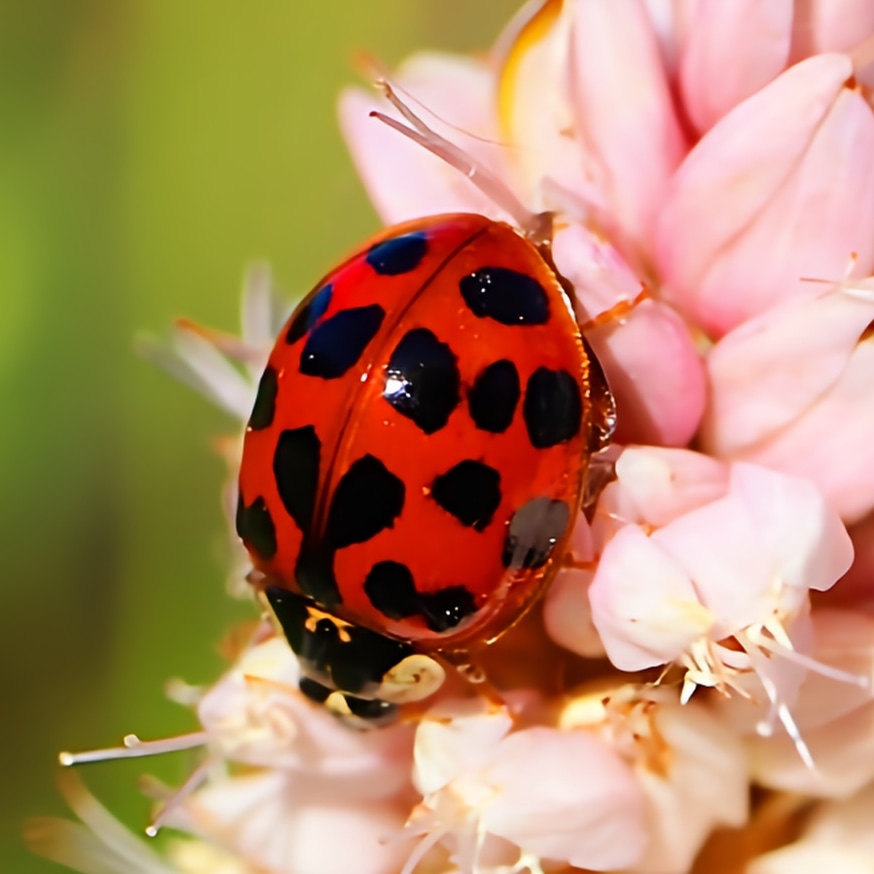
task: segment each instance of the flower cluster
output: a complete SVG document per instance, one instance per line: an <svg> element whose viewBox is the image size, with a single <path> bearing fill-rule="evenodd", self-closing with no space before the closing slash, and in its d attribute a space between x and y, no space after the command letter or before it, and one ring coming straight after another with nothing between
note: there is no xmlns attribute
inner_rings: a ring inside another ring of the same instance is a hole
<svg viewBox="0 0 874 874"><path fill-rule="evenodd" d="M585 870L632 874L862 872L874 870L874 419L874 5L868 0L541 0L526 6L484 58L416 55L392 78L396 91L491 184L484 186L370 117L378 99L356 89L341 98L340 121L364 184L386 223L442 212L470 211L519 222L519 210L555 214L554 258L590 318L585 330L616 395L619 424L611 478L593 511L579 517L568 555L543 604L484 654L485 684L454 684L393 728L355 733L297 692L298 666L284 641L260 627L221 681L193 700L202 729L175 746L203 745L203 763L175 796L165 797L154 822L187 833L160 857L124 832L76 781L64 781L69 800L84 824L36 821L29 836L37 850L85 872L276 874L506 874ZM260 271L247 286L242 341L180 323L171 367L244 421L279 319L269 283ZM132 737L116 756L151 750Z"/></svg>

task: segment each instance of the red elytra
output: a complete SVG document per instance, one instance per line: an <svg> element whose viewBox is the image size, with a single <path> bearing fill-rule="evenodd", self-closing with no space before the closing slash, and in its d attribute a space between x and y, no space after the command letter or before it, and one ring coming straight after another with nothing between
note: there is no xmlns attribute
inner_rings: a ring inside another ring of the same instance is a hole
<svg viewBox="0 0 874 874"><path fill-rule="evenodd" d="M338 619L414 645L416 651L462 652L499 637L526 612L555 573L576 518L589 458L612 433L613 403L601 371L585 343L546 245L537 246L511 226L478 215L458 214L424 219L386 230L322 280L292 315L273 348L245 438L240 477L238 530L263 578L258 585L297 592Z"/></svg>

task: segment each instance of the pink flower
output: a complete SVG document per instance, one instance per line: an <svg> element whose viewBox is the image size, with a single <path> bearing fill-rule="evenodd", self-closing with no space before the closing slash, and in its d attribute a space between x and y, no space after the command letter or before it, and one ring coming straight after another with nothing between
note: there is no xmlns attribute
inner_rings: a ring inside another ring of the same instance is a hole
<svg viewBox="0 0 874 874"><path fill-rule="evenodd" d="M808 590L828 590L851 565L851 542L839 519L810 483L740 463L722 471L716 462L681 451L627 449L616 464L617 480L604 491L593 531L597 567L587 579L553 589L545 617L560 643L574 647L572 611L581 592L587 591L591 610L577 613L583 652L588 654L593 626L608 657L620 670L635 671L675 662L685 669L684 699L700 684L748 695L747 675L757 676L761 690L800 748L800 738L785 705L792 701L801 676L794 665L795 647L805 648L804 621L809 609ZM796 637L798 619L802 633Z"/></svg>
<svg viewBox="0 0 874 874"><path fill-rule="evenodd" d="M874 778L874 243L874 6L867 0L548 0L526 4L486 56L416 55L391 80L400 100L391 108L357 89L340 99L340 121L366 189L387 223L451 211L476 211L530 232L542 212L552 213L554 264L573 287L584 333L606 373L617 401L616 443L592 463L591 493L543 604L487 650L446 656L465 665L432 700L403 705L401 724L371 732L353 732L299 692L300 666L285 642L263 626L215 686L189 696L200 727L189 736L64 757L64 764L200 747L200 762L179 790L152 789L160 805L155 822L188 834L164 857L142 847L79 788L67 794L83 825L41 820L29 833L38 851L89 872L111 872L287 874L353 870L378 874L536 874L566 868L648 874L723 873L707 860L750 874L871 870L870 811ZM185 322L177 324L170 353L151 348L151 356L244 423L282 307L262 271L248 284L241 340ZM744 830L727 857L710 843L720 827ZM236 433L221 445L234 475L240 449ZM235 590L250 569L235 539ZM421 115L414 143L394 130L412 122ZM232 485L224 494L229 515L237 497ZM761 855L792 834L798 841Z"/></svg>
<svg viewBox="0 0 874 874"><path fill-rule="evenodd" d="M812 770L803 765L791 743L782 735L752 738L750 743L752 771L757 781L764 785L815 796L848 797L874 781L874 633L874 618L843 611L822 610L813 613L814 658L826 667L825 671L808 673L793 705L793 715L817 766ZM836 681L835 674L843 674L843 682ZM849 678L858 678L861 682L849 682Z"/></svg>
<svg viewBox="0 0 874 874"><path fill-rule="evenodd" d="M561 728L595 731L615 748L632 767L644 799L648 839L645 853L630 870L638 874L687 871L715 825L741 827L748 818L748 790L745 772L746 753L739 737L712 712L696 703L684 706L666 689L625 686L612 689L584 689L570 697L559 718Z"/></svg>
<svg viewBox="0 0 874 874"><path fill-rule="evenodd" d="M819 55L794 66L728 114L700 140L679 169L659 219L658 259L668 298L706 330L718 336L777 303L813 293L803 281L806 277L840 278L854 256L853 276L866 276L874 266L874 163L870 159L874 145L874 118L865 99L851 87L852 63L845 55ZM703 203L719 207L704 211Z"/></svg>
<svg viewBox="0 0 874 874"><path fill-rule="evenodd" d="M870 786L856 796L822 805L805 824L802 834L796 842L766 854L753 862L747 869L748 874L820 874L824 871L833 871L842 874L868 874L874 866L874 834L871 829L871 811L874 804L874 786Z"/></svg>
<svg viewBox="0 0 874 874"><path fill-rule="evenodd" d="M416 783L425 795L410 817L408 830L428 836L422 846L427 849L434 840L449 840L463 870L481 870L481 856L509 851L510 859L546 858L598 871L627 867L639 859L645 843L642 796L630 768L609 745L592 733L539 726L511 732L512 721L504 710L470 713L469 707L454 711L443 708L426 717L416 735Z"/></svg>
<svg viewBox="0 0 874 874"><path fill-rule="evenodd" d="M874 321L874 290L869 282L836 286L825 291L814 285L819 295L795 301L750 320L717 342L706 362L713 390L702 432L703 444L713 455L749 460L812 480L846 520L855 521L874 509L874 404L870 404L870 387L874 378L874 337L868 328ZM833 464L834 458L854 459L852 464Z"/></svg>

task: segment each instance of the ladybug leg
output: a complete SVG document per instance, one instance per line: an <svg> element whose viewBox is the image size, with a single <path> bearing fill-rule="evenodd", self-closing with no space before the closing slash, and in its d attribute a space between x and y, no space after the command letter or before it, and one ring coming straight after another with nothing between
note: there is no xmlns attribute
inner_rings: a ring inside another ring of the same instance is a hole
<svg viewBox="0 0 874 874"><path fill-rule="evenodd" d="M581 499L581 507L591 525L594 518L597 502L601 494L608 484L616 479L615 463L620 451L618 447L610 446L590 456L589 462L585 477Z"/></svg>
<svg viewBox="0 0 874 874"><path fill-rule="evenodd" d="M460 678L470 686L474 688L480 698L497 707L504 708L508 707L506 699L502 692L489 680L487 672L483 666L475 661L468 652L458 652L456 653L443 653L442 655L445 661L454 668Z"/></svg>
<svg viewBox="0 0 874 874"><path fill-rule="evenodd" d="M621 300L608 309L580 323L581 332L589 332L597 328L604 327L623 320L639 305L652 297L648 288L642 284L641 290L632 300Z"/></svg>
<svg viewBox="0 0 874 874"><path fill-rule="evenodd" d="M593 456L610 446L617 422L616 404L603 369L584 333L582 339L588 362L589 398L591 405L592 420L588 444L589 454Z"/></svg>

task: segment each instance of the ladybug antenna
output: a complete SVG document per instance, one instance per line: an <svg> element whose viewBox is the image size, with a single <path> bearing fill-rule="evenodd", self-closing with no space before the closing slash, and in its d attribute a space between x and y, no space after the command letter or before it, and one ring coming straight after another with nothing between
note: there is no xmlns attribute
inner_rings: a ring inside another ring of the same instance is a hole
<svg viewBox="0 0 874 874"><path fill-rule="evenodd" d="M502 180L486 167L461 148L434 131L401 99L387 79L381 77L376 80L376 84L402 117L402 121L375 110L370 115L424 148L464 175L497 206L507 213L528 238L537 246L549 245L552 238L552 213L532 213Z"/></svg>

